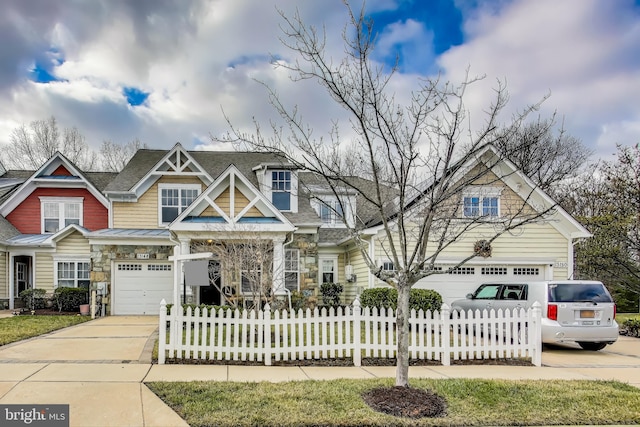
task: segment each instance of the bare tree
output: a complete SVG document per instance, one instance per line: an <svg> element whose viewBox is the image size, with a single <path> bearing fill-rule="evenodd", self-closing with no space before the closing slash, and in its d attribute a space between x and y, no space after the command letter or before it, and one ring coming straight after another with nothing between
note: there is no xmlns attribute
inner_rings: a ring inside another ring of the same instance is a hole
<svg viewBox="0 0 640 427"><path fill-rule="evenodd" d="M28 127L24 124L13 130L10 136L10 142L2 152L3 163L6 167L29 170L37 170L58 151L83 170L91 170L95 168L96 157L76 127L64 129L62 139L55 116L51 116L48 120L33 120Z"/></svg>
<svg viewBox="0 0 640 427"><path fill-rule="evenodd" d="M101 169L108 172L118 172L122 170L133 156L139 149L144 149L148 148L146 144L142 143L138 138L122 145L118 144L108 140L103 141L100 149Z"/></svg>
<svg viewBox="0 0 640 427"><path fill-rule="evenodd" d="M530 207L529 198L505 201L498 217L489 217L483 213L466 215L460 202L464 190L471 185L499 185L504 177L495 167L501 160L496 151L488 149L487 145L506 135L515 135L527 114L538 106L531 106L515 116L511 124L498 133L498 116L508 100L505 88L499 82L494 101L487 109L483 128L475 131L465 130L470 117L463 103L465 92L477 79L469 77L458 86L436 80L419 80L407 105L399 104L390 88L395 69L388 72L370 58L374 47L372 28L363 11L356 13L347 5L349 23L343 32L346 57L336 62L326 54L324 34L305 24L299 14L289 18L282 13L283 44L301 58L295 62L277 61L277 65L290 71L294 80L312 80L320 84L349 117L354 138L348 141L339 139L337 124L327 139L315 136L296 108L287 108L275 92L265 85L274 107L286 123L285 129L273 123L268 136L257 121L252 132L242 132L227 118L231 130L223 139L257 150L276 152L298 167L318 177L340 203L332 207L335 214L343 219L347 230L366 262L371 274L398 290L396 333L398 342L396 386L408 386L409 298L410 288L419 280L429 275L449 272L477 256L486 256L492 242L502 234L542 218L553 210L553 206ZM434 268L439 255L471 230L482 230L484 240L456 265L442 271ZM378 240L395 266L394 270L384 270L369 254L367 236L360 231L374 226L381 230ZM355 219L347 217L349 194L358 194L358 214ZM361 217L361 206L366 206L369 215ZM313 194L314 188L302 189Z"/></svg>
<svg viewBox="0 0 640 427"><path fill-rule="evenodd" d="M273 242L263 236L258 231L244 235L241 239L227 240L196 240L191 243L191 251L195 253L202 252L211 252L215 261L219 263L223 281L222 286L218 290L228 304L237 306L241 299L251 303L251 308L259 308L262 302L273 304L275 295L272 291L274 269L273 268Z"/></svg>
<svg viewBox="0 0 640 427"><path fill-rule="evenodd" d="M592 151L586 148L581 141L567 134L562 124L556 129L557 123L555 113L551 118L547 119L538 118L536 121L530 122L515 131L511 128L504 129L494 143L499 150L503 153L522 171L533 180L540 188L547 190L566 179L575 177L591 155Z"/></svg>

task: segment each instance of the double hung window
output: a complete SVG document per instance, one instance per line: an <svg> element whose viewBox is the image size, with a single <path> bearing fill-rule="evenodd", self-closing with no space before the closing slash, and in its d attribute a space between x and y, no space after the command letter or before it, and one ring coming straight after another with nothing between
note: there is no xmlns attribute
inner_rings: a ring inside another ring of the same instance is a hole
<svg viewBox="0 0 640 427"><path fill-rule="evenodd" d="M344 215L341 204L338 200L328 200L324 201L321 201L319 209L319 215L321 219L323 224L327 224L331 225L340 224Z"/></svg>
<svg viewBox="0 0 640 427"><path fill-rule="evenodd" d="M160 193L160 209L161 223L166 224L172 222L181 213L199 196L201 186L197 185L184 185L180 186L162 185L159 187Z"/></svg>
<svg viewBox="0 0 640 427"><path fill-rule="evenodd" d="M60 199L52 198L41 198L42 227L42 233L55 233L60 230L71 224L82 225L82 198L76 198Z"/></svg>
<svg viewBox="0 0 640 427"><path fill-rule="evenodd" d="M271 186L272 202L276 208L282 211L287 211L291 210L291 171L280 170L271 172Z"/></svg>
<svg viewBox="0 0 640 427"><path fill-rule="evenodd" d="M299 291L299 249L286 249L285 252L284 272L285 276L285 287L290 291Z"/></svg>

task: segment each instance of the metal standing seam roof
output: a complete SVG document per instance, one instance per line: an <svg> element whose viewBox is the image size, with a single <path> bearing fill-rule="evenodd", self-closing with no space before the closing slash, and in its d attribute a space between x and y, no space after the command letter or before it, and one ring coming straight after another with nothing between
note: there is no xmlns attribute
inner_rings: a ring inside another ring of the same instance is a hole
<svg viewBox="0 0 640 427"><path fill-rule="evenodd" d="M87 233L87 238L97 238L101 237L108 238L149 238L170 239L170 233L168 229L102 229Z"/></svg>

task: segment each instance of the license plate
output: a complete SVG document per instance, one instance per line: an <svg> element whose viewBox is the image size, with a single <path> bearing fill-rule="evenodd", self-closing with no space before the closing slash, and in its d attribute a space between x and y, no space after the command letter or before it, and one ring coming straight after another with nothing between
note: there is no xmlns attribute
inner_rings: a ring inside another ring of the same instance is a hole
<svg viewBox="0 0 640 427"><path fill-rule="evenodd" d="M595 311L593 310L581 310L580 313L580 318L595 318Z"/></svg>

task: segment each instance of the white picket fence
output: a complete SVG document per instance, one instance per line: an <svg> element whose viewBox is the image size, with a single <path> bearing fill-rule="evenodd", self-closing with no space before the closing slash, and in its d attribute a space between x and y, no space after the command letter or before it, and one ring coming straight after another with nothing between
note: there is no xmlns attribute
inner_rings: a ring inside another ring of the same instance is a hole
<svg viewBox="0 0 640 427"><path fill-rule="evenodd" d="M354 366L361 366L362 358L395 358L397 349L395 325L396 321L393 310L362 308L357 298L352 307L290 311L270 311L267 305L264 310L192 310L190 306L185 313L181 307L173 306L168 314L164 299L161 304L159 322L159 363L164 364L167 358L259 362L270 365L274 362L319 359L352 358ZM541 304L535 303L531 309L506 310L460 313L451 310L445 303L439 312L411 311L409 353L410 359L435 360L447 366L452 360L530 358L533 365L541 366Z"/></svg>

